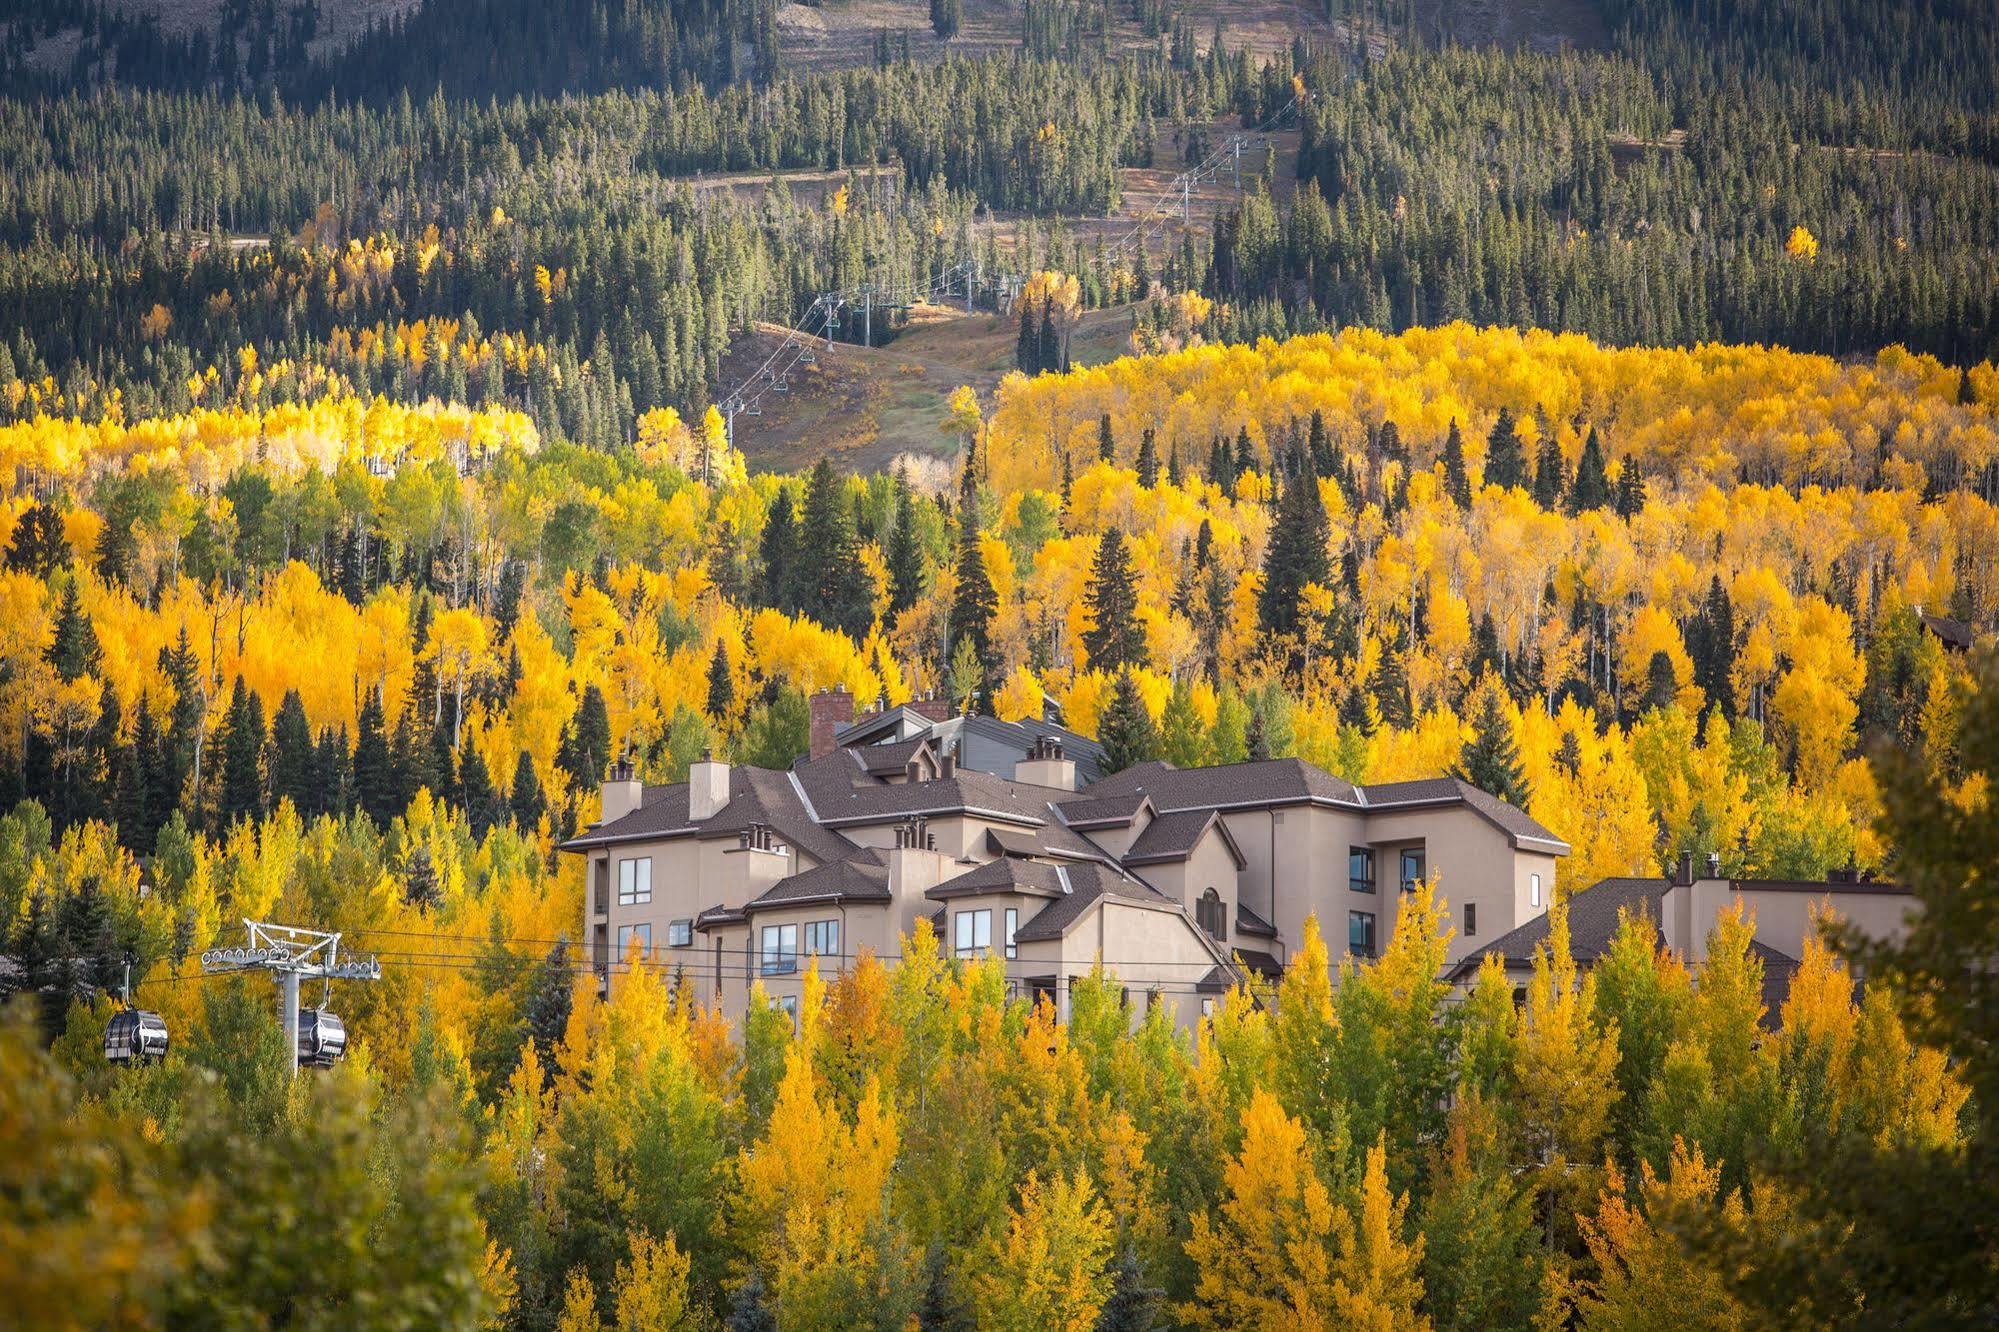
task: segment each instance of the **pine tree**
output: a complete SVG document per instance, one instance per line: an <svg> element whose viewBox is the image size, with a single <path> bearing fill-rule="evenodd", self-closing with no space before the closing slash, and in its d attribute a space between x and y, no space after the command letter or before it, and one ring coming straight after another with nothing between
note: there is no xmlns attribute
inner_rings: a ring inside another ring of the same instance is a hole
<svg viewBox="0 0 1999 1332"><path fill-rule="evenodd" d="M922 553L916 529L914 499L905 478L898 474L894 527L889 539L886 556L890 581L890 613L906 611L922 596L924 580Z"/></svg>
<svg viewBox="0 0 1999 1332"><path fill-rule="evenodd" d="M799 607L796 588L798 572L797 538L789 489L781 486L769 507L760 543L759 554L763 572L764 603L787 613L795 613Z"/></svg>
<svg viewBox="0 0 1999 1332"><path fill-rule="evenodd" d="M371 691L360 709L352 763L352 785L355 805L380 827L385 828L402 810L379 698Z"/></svg>
<svg viewBox="0 0 1999 1332"><path fill-rule="evenodd" d="M1474 740L1463 749L1450 774L1523 809L1530 795L1510 720L1504 710L1503 691L1495 681L1489 678L1479 691L1478 711L1473 722Z"/></svg>
<svg viewBox="0 0 1999 1332"><path fill-rule="evenodd" d="M961 505L956 588L947 623L947 641L953 645L969 641L989 674L993 663L991 636L992 621L998 610L998 598L983 558L976 509Z"/></svg>
<svg viewBox="0 0 1999 1332"><path fill-rule="evenodd" d="M77 581L73 578L67 582L57 614L53 638L43 658L54 667L60 679L66 683L96 672L101 662L101 649L91 620L81 607Z"/></svg>
<svg viewBox="0 0 1999 1332"><path fill-rule="evenodd" d="M153 786L159 767L160 736L147 693L142 693L134 719L132 739L120 765L118 785L114 797L114 815L119 825L120 843L139 856L151 854L158 824L163 814L160 797Z"/></svg>
<svg viewBox="0 0 1999 1332"><path fill-rule="evenodd" d="M829 459L821 457L810 475L798 537L796 582L803 595L800 610L832 628L837 628L857 640L864 636L872 619L870 585L862 563L842 483L833 470Z"/></svg>
<svg viewBox="0 0 1999 1332"><path fill-rule="evenodd" d="M1664 650L1654 652L1647 665L1647 684L1642 703L1642 710L1662 710L1674 705L1677 695L1677 682L1671 658Z"/></svg>
<svg viewBox="0 0 1999 1332"><path fill-rule="evenodd" d="M1614 494L1608 477L1606 453L1597 430L1592 425L1582 449L1568 500L1568 509L1571 514L1603 509L1612 505Z"/></svg>
<svg viewBox="0 0 1999 1332"><path fill-rule="evenodd" d="M1488 438L1488 450L1484 478L1485 484L1505 488L1523 487L1527 480L1524 447L1517 433L1517 423L1509 408L1502 407Z"/></svg>
<svg viewBox="0 0 1999 1332"><path fill-rule="evenodd" d="M1461 508L1469 509L1471 501L1470 483L1465 461L1462 437L1458 421L1454 418L1451 422L1442 454L1445 474L1445 493Z"/></svg>
<svg viewBox="0 0 1999 1332"><path fill-rule="evenodd" d="M1295 478L1284 490L1265 553L1262 584L1258 593L1258 619L1264 634L1283 639L1297 639L1304 629L1303 599L1307 586L1330 584L1329 523L1315 479L1308 475Z"/></svg>
<svg viewBox="0 0 1999 1332"><path fill-rule="evenodd" d="M422 910L434 909L442 905L443 897L441 885L432 856L426 846L418 845L409 855L403 874L404 887L403 896L406 904Z"/></svg>
<svg viewBox="0 0 1999 1332"><path fill-rule="evenodd" d="M480 839L503 817L503 808L491 778L490 771L477 745L467 744L459 772L459 796L469 826L475 839Z"/></svg>
<svg viewBox="0 0 1999 1332"><path fill-rule="evenodd" d="M1719 708L1725 718L1733 720L1736 712L1733 678L1735 655L1733 608L1728 591L1718 573L1713 575L1697 626L1697 655L1695 661L1695 682L1703 691L1710 706Z"/></svg>
<svg viewBox="0 0 1999 1332"><path fill-rule="evenodd" d="M308 819L324 812L314 742L301 697L296 689L287 690L272 723L269 762L272 805L289 798L300 817Z"/></svg>
<svg viewBox="0 0 1999 1332"><path fill-rule="evenodd" d="M1040 370L1044 373L1059 373L1066 370L1066 355L1054 323L1052 313L1052 297L1044 301L1038 339L1040 358Z"/></svg>
<svg viewBox="0 0 1999 1332"><path fill-rule="evenodd" d="M223 756L218 811L221 826L228 827L240 820L257 821L264 812L263 786L259 763L265 745L265 732L261 702L255 693L247 690L243 677L238 674L232 687L231 699L224 717L221 739Z"/></svg>
<svg viewBox="0 0 1999 1332"><path fill-rule="evenodd" d="M1627 459L1619 480L1617 492L1616 510L1619 517L1628 521L1643 511L1647 500L1647 485L1635 459Z"/></svg>
<svg viewBox="0 0 1999 1332"><path fill-rule="evenodd" d="M1092 669L1115 671L1142 664L1145 654L1143 636L1137 613L1136 590L1124 535L1114 527L1107 529L1100 538L1085 602L1091 619L1082 639Z"/></svg>
<svg viewBox="0 0 1999 1332"><path fill-rule="evenodd" d="M1158 757L1159 736L1129 671L1119 673L1100 721L1097 739L1105 752L1103 770L1107 775Z"/></svg>
<svg viewBox="0 0 1999 1332"><path fill-rule="evenodd" d="M1384 725L1396 728L1407 728L1414 719L1406 670L1406 631L1398 629L1393 639L1384 645L1369 685L1377 712Z"/></svg>
<svg viewBox="0 0 1999 1332"><path fill-rule="evenodd" d="M706 713L718 726L726 728L732 715L735 698L733 679L724 642L718 637L711 657L707 680Z"/></svg>
<svg viewBox="0 0 1999 1332"><path fill-rule="evenodd" d="M1099 460L1105 463L1115 465L1117 461L1117 453L1111 418L1108 413L1102 413L1098 423L1098 446Z"/></svg>
<svg viewBox="0 0 1999 1332"><path fill-rule="evenodd" d="M1549 512L1553 512L1562 504L1567 485L1561 451L1553 433L1543 436L1538 455L1534 480L1534 495L1537 505Z"/></svg>
<svg viewBox="0 0 1999 1332"><path fill-rule="evenodd" d="M573 786L586 791L599 785L612 757L612 738L607 706L600 688L594 682L586 687L583 697L559 747L558 764L570 777Z"/></svg>
<svg viewBox="0 0 1999 1332"><path fill-rule="evenodd" d="M1016 352L1016 368L1025 375L1032 377L1041 373L1043 368L1040 341L1030 306L1023 300L1020 313Z"/></svg>
<svg viewBox="0 0 1999 1332"><path fill-rule="evenodd" d="M1160 469L1154 429L1148 425L1143 430L1135 464L1140 485L1148 489L1155 488L1159 483Z"/></svg>
<svg viewBox="0 0 1999 1332"><path fill-rule="evenodd" d="M1259 702L1252 706L1245 742L1245 760L1252 762L1266 761L1272 757L1263 708Z"/></svg>
<svg viewBox="0 0 1999 1332"><path fill-rule="evenodd" d="M962 19L962 0L930 0L930 15L934 33L940 41L948 42L958 33Z"/></svg>
<svg viewBox="0 0 1999 1332"><path fill-rule="evenodd" d="M528 754L524 751L519 755L511 787L508 810L517 826L524 832L533 832L548 809L542 787Z"/></svg>

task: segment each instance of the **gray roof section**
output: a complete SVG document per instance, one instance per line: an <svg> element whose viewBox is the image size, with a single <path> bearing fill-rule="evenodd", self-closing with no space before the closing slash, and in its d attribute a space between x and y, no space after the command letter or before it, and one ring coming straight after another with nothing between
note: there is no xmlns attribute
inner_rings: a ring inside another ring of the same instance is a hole
<svg viewBox="0 0 1999 1332"><path fill-rule="evenodd" d="M1102 860L1106 853L1082 836L1068 829L1055 815L1050 802L1070 793L959 768L953 777L924 782L888 784L869 778L841 751L801 764L792 771L819 821L833 828L846 824L881 824L907 817L969 814L1036 830L1045 854Z"/></svg>
<svg viewBox="0 0 1999 1332"><path fill-rule="evenodd" d="M1621 909L1644 914L1656 924L1662 921L1662 902L1670 883L1663 878L1608 878L1572 895L1568 904L1571 954L1581 966L1593 965L1607 949L1618 928ZM1475 975L1485 955L1497 955L1509 966L1530 966L1536 951L1547 942L1550 932L1550 920L1545 912L1462 957L1449 971L1452 981Z"/></svg>
<svg viewBox="0 0 1999 1332"><path fill-rule="evenodd" d="M1524 812L1464 781L1447 777L1358 787L1295 757L1180 770L1158 760L1140 764L1104 779L1088 790L1082 807L1071 801L1064 809L1072 822L1114 817L1119 807L1110 801L1148 795L1161 812L1203 808L1222 809L1318 802L1352 809L1387 810L1449 804L1464 804L1506 833L1514 843L1566 854L1567 844Z"/></svg>
<svg viewBox="0 0 1999 1332"><path fill-rule="evenodd" d="M1359 806L1357 788L1300 759L1286 758L1181 770L1159 760L1139 764L1106 778L1088 790L1091 799L1140 792L1150 795L1160 811L1306 802L1313 800Z"/></svg>
<svg viewBox="0 0 1999 1332"><path fill-rule="evenodd" d="M814 902L859 901L887 901L891 899L885 866L876 851L865 849L848 859L833 861L784 878L743 907L746 914L769 908Z"/></svg>
<svg viewBox="0 0 1999 1332"><path fill-rule="evenodd" d="M1069 889L1016 931L1016 940L1028 942L1058 939L1099 901L1107 897L1162 907L1172 906L1171 901L1141 881L1122 874L1107 866L1095 864L1079 864L1062 867Z"/></svg>
<svg viewBox="0 0 1999 1332"><path fill-rule="evenodd" d="M1061 897L1067 891L1057 866L1045 862L1012 858L1003 858L984 863L926 890L926 897L936 900L979 894L1014 892L1047 897Z"/></svg>
<svg viewBox="0 0 1999 1332"><path fill-rule="evenodd" d="M730 802L705 821L694 822L688 819L688 788L686 784L646 788L640 807L615 821L590 830L562 845L564 850L577 850L620 842L681 836L714 837L738 835L756 823L769 827L783 839L823 864L855 853L855 844L811 818L788 774L736 764L730 771Z"/></svg>
<svg viewBox="0 0 1999 1332"><path fill-rule="evenodd" d="M1218 829L1239 871L1247 862L1214 809L1173 810L1160 815L1147 824L1134 841L1123 859L1126 865L1183 861L1197 849L1211 827Z"/></svg>

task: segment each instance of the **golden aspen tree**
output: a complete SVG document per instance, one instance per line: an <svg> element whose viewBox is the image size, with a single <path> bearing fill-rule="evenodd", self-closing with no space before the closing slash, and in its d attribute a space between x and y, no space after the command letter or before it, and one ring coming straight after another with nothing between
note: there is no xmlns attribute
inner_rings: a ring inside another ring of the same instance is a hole
<svg viewBox="0 0 1999 1332"><path fill-rule="evenodd" d="M1359 1195L1351 1212L1335 1214L1335 1257L1332 1270L1333 1309L1341 1326L1378 1332L1430 1332L1430 1319L1418 1312L1424 1289L1420 1271L1425 1244L1420 1234L1409 1240L1403 1235L1408 1195L1392 1195L1388 1184L1385 1137L1368 1148Z"/></svg>
<svg viewBox="0 0 1999 1332"><path fill-rule="evenodd" d="M1018 1203L1007 1215L1003 1232L988 1236L971 1283L970 1310L978 1326L1005 1332L1089 1332L1111 1292L1110 1262L1115 1226L1084 1169L1071 1176L1055 1175L1046 1183L1032 1170L1022 1183Z"/></svg>
<svg viewBox="0 0 1999 1332"><path fill-rule="evenodd" d="M1630 1195L1624 1174L1614 1168L1608 1173L1595 1214L1577 1218L1595 1275L1570 1285L1574 1311L1583 1327L1604 1332L1634 1332L1661 1327L1661 1319L1688 1329L1735 1329L1749 1325L1748 1313L1729 1290L1725 1272L1687 1247L1660 1223L1709 1216L1727 1230L1740 1231L1746 1220L1741 1195L1722 1189L1719 1167L1707 1162L1699 1149L1675 1142L1664 1178L1642 1163L1637 1197Z"/></svg>
<svg viewBox="0 0 1999 1332"><path fill-rule="evenodd" d="M1191 1299L1176 1308L1176 1316L1191 1327L1221 1329L1279 1329L1308 1332L1334 1327L1333 1240L1337 1208L1312 1159L1303 1124L1287 1115L1275 1097L1259 1088L1242 1114L1242 1149L1224 1171L1225 1194L1216 1217L1196 1212L1185 1248L1198 1274Z"/></svg>
<svg viewBox="0 0 1999 1332"><path fill-rule="evenodd" d="M632 1236L630 1260L619 1263L614 1284L614 1309L616 1325L620 1332L675 1332L690 1325L690 1307L688 1283L689 1258L676 1247L672 1235L660 1240L641 1231Z"/></svg>
<svg viewBox="0 0 1999 1332"><path fill-rule="evenodd" d="M555 1325L556 1332L602 1332L602 1323L598 1313L595 1289L587 1275L580 1267L569 1273L558 1319Z"/></svg>

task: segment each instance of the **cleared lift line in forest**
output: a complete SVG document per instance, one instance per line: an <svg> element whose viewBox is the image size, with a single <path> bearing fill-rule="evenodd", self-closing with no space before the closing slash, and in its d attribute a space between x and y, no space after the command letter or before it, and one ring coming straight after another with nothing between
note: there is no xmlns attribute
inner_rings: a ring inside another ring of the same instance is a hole
<svg viewBox="0 0 1999 1332"><path fill-rule="evenodd" d="M799 366L816 363L821 337L829 350L843 321L859 320L863 331L862 345L871 345L873 315L905 310L916 304L963 300L966 313L970 315L980 294L992 293L996 301L1011 301L1025 284L1025 276L1010 268L987 273L976 259L965 259L944 268L925 285L912 280L884 283L868 281L841 290L821 292L763 361L716 401L732 448L736 416L759 417L765 395L789 391L789 374ZM1295 95L1255 128L1233 134L1199 162L1181 172L1150 200L1130 229L1104 251L1107 259L1115 261L1136 256L1177 216L1183 226L1190 222L1193 187L1231 172L1233 189L1240 193L1243 154L1295 112L1300 99Z"/></svg>

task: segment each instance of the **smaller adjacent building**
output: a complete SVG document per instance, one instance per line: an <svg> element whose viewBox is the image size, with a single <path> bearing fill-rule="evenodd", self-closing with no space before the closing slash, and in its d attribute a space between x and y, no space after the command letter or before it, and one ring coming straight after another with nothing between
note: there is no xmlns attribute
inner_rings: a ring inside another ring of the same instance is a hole
<svg viewBox="0 0 1999 1332"><path fill-rule="evenodd" d="M1625 914L1639 915L1654 922L1664 944L1696 968L1707 956L1709 937L1719 916L1732 905L1744 906L1753 918L1752 946L1763 961L1766 1022L1775 1020L1808 941L1818 932L1817 918L1830 912L1874 939L1889 942L1901 939L1918 904L1905 887L1847 871L1818 882L1723 877L1713 857L1703 878L1696 875L1693 858L1687 854L1668 878L1608 878L1572 895L1568 904L1571 953L1581 968L1593 967L1608 949ZM1464 987L1473 983L1486 956L1500 958L1520 997L1532 972L1535 953L1548 942L1550 922L1545 915L1529 921L1460 958L1449 970L1449 980Z"/></svg>

